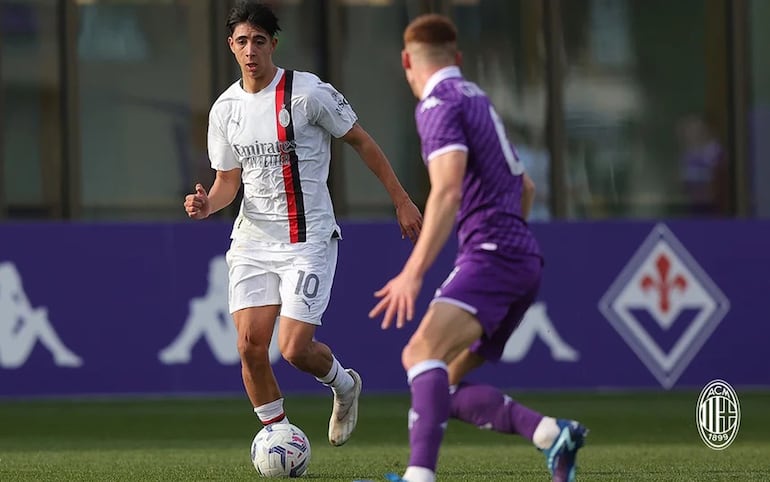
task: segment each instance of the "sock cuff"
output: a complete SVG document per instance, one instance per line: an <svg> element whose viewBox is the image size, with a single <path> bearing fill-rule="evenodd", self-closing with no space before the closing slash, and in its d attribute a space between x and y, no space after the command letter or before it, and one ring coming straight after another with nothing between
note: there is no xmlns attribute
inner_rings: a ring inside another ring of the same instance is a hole
<svg viewBox="0 0 770 482"><path fill-rule="evenodd" d="M340 373L344 373L344 369L336 358L337 357L332 356L332 365L329 372L323 377L315 378L320 382L328 386L332 386L335 382Z"/></svg>
<svg viewBox="0 0 770 482"><path fill-rule="evenodd" d="M537 425L532 436L532 441L537 448L545 450L549 449L560 433L560 429L555 418L543 416Z"/></svg>
<svg viewBox="0 0 770 482"><path fill-rule="evenodd" d="M276 400L254 408L254 412L257 416L263 425L269 425L273 423L276 423L286 418L285 412L283 406L283 397Z"/></svg>
<svg viewBox="0 0 770 482"><path fill-rule="evenodd" d="M414 379L420 375L428 371L435 369L439 369L447 372L447 366L445 362L441 360L435 359L429 359L418 363L409 369L407 372L408 383L411 385Z"/></svg>
<svg viewBox="0 0 770 482"><path fill-rule="evenodd" d="M417 466L408 466L404 474L404 480L410 481L429 482L435 482L435 472L429 468Z"/></svg>

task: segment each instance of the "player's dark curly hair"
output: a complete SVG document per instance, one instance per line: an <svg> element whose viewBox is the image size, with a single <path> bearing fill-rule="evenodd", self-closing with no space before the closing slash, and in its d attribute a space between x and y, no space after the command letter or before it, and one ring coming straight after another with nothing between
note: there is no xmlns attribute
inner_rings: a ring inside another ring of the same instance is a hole
<svg viewBox="0 0 770 482"><path fill-rule="evenodd" d="M229 12L226 24L231 36L238 24L245 22L255 26L259 27L273 37L281 30L278 21L277 17L270 6L265 3L253 0L238 0L234 6Z"/></svg>

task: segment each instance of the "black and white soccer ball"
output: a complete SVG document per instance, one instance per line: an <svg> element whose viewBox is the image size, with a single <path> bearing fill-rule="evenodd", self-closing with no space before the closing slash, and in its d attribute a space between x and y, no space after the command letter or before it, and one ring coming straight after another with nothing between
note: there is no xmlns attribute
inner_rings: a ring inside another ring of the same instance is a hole
<svg viewBox="0 0 770 482"><path fill-rule="evenodd" d="M311 457L311 448L309 440L301 429L291 423L275 423L261 429L254 438L251 445L251 459L254 466L260 475L264 477L299 477L306 473Z"/></svg>

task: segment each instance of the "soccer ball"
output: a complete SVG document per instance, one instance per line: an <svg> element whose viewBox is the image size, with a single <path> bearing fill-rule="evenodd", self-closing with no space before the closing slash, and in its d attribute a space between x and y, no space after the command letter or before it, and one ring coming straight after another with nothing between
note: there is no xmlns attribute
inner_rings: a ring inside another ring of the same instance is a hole
<svg viewBox="0 0 770 482"><path fill-rule="evenodd" d="M290 423L275 423L265 427L258 432L251 444L251 460L258 473L265 477L300 477L306 472L311 458L311 449L309 440L302 430Z"/></svg>

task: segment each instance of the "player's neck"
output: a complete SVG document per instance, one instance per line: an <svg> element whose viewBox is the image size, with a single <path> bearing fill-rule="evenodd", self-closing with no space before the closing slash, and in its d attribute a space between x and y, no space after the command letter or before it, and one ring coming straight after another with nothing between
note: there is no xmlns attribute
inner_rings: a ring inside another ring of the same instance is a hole
<svg viewBox="0 0 770 482"><path fill-rule="evenodd" d="M447 66L443 65L427 65L423 68L419 69L416 73L415 80L415 90L418 96L418 98L422 99L424 94L425 88L433 75L437 72Z"/></svg>
<svg viewBox="0 0 770 482"><path fill-rule="evenodd" d="M255 93L259 92L268 86L274 79L278 69L279 68L273 64L271 67L265 70L264 74L256 77L249 76L246 72L242 72L241 88L248 93Z"/></svg>

